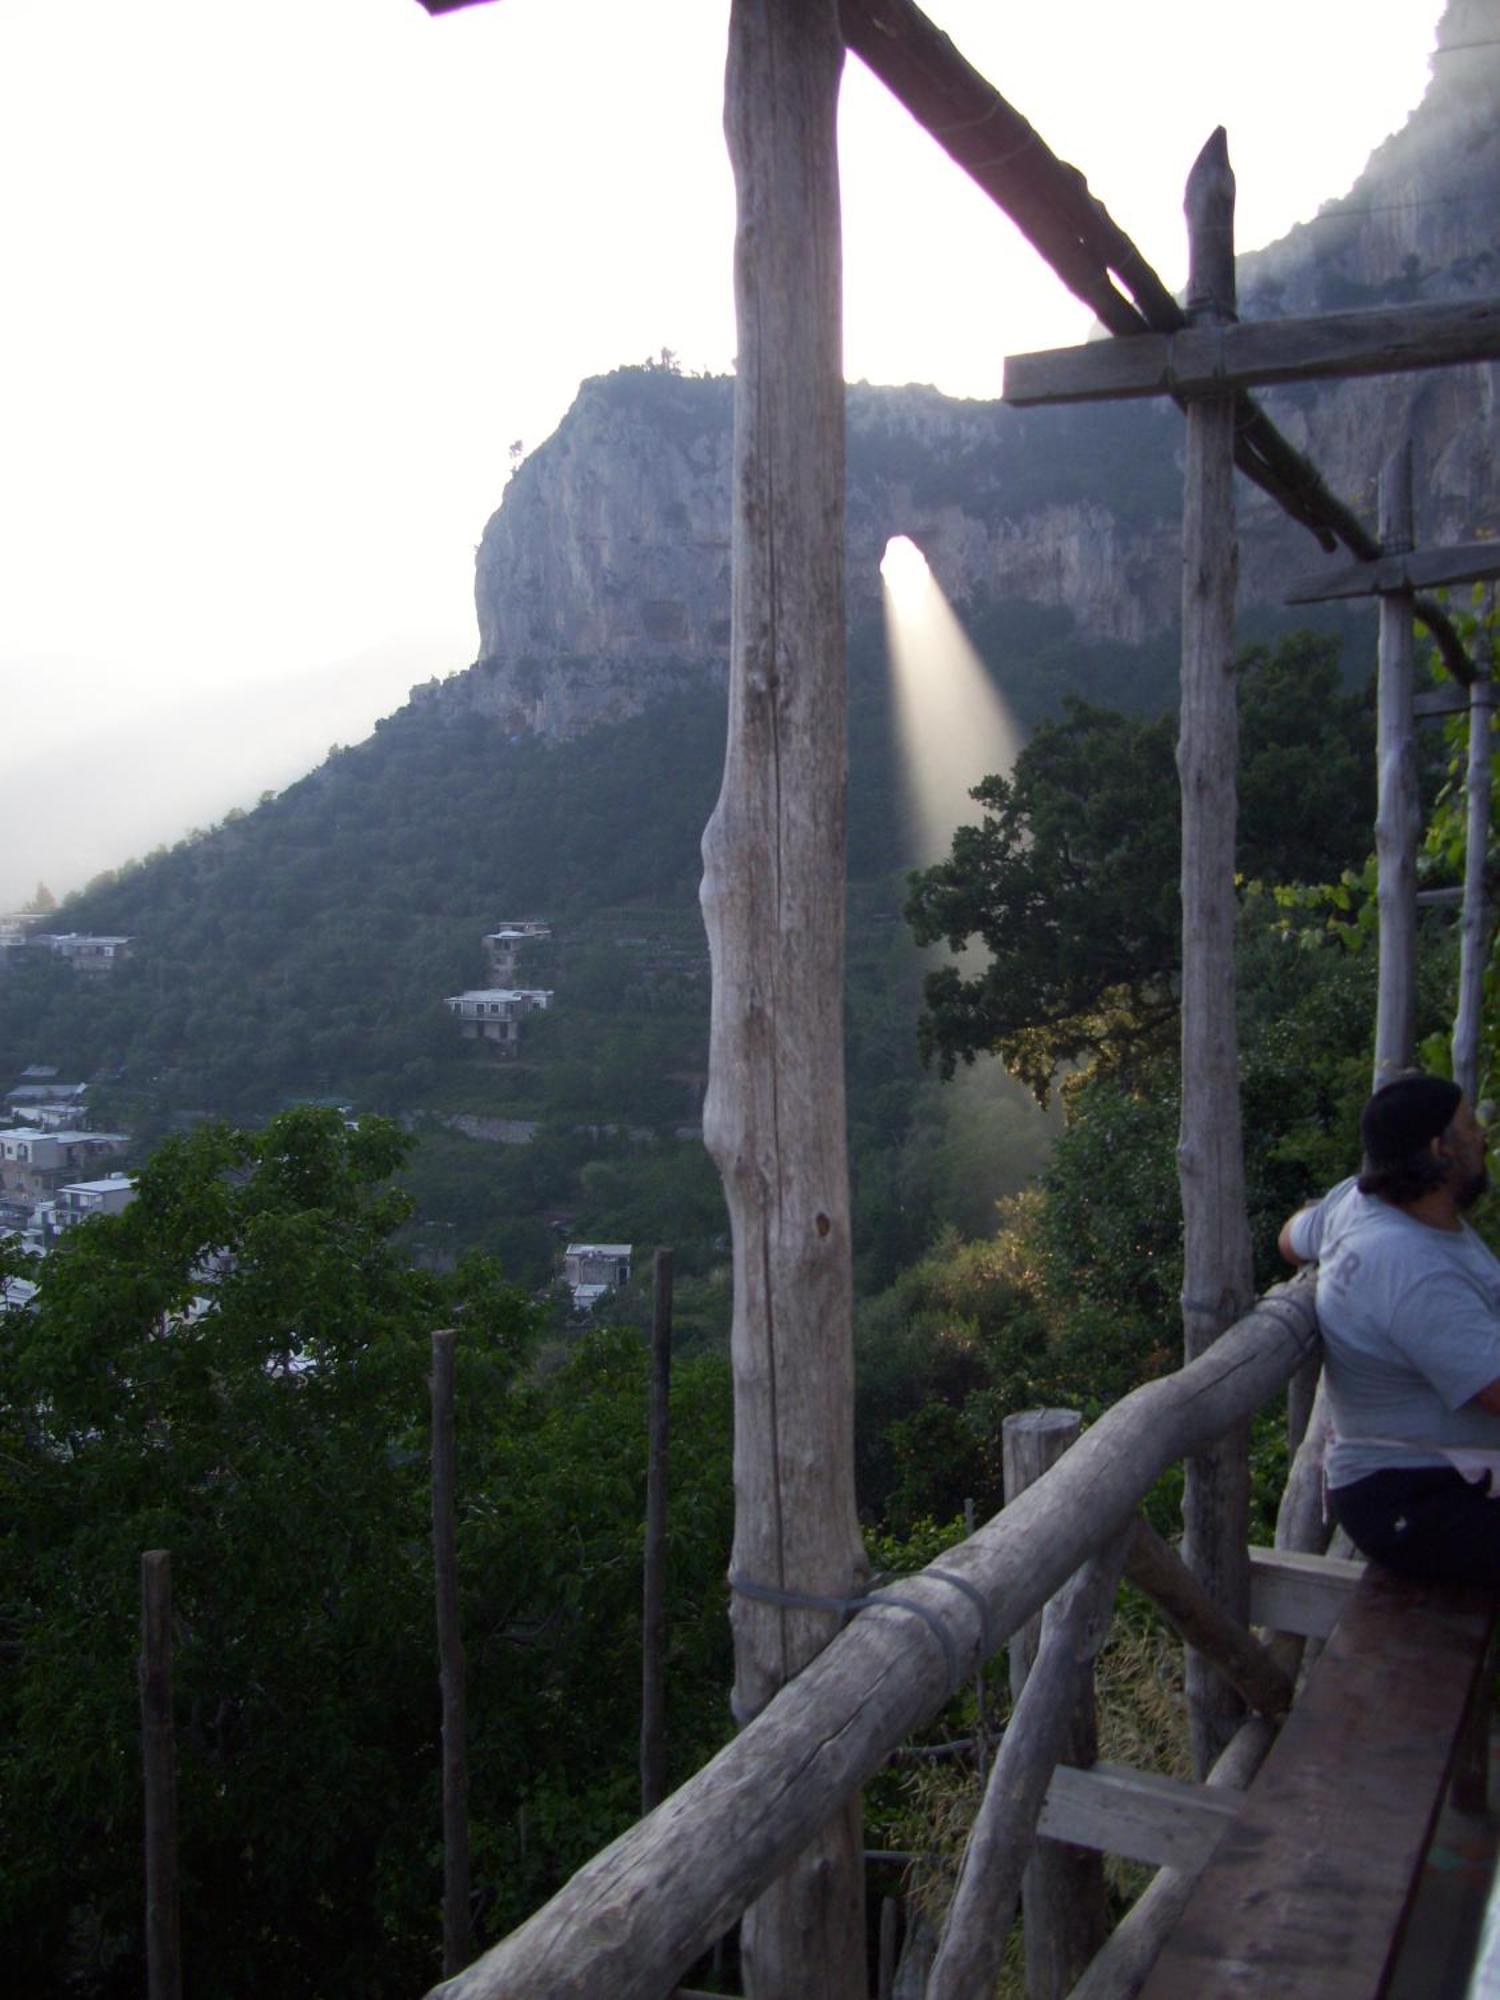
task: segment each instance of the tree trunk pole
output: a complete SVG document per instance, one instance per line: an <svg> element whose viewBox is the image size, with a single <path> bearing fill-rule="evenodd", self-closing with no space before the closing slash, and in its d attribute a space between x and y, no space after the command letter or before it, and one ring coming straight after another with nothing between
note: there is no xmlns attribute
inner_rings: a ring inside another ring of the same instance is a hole
<svg viewBox="0 0 1500 2000"><path fill-rule="evenodd" d="M178 1882L176 1768L172 1705L171 1579L169 1551L156 1550L143 1553L141 1571L142 1651L138 1667L144 1770L147 2000L181 2000L182 1980Z"/></svg>
<svg viewBox="0 0 1500 2000"><path fill-rule="evenodd" d="M1192 402L1186 412L1182 689L1178 765L1182 798L1182 1101L1178 1157L1184 1221L1184 1343L1186 1359L1193 1360L1247 1310L1252 1298L1252 1267L1244 1186L1236 1018L1234 886L1238 739L1234 651L1237 545L1233 481L1234 397L1228 392ZM1248 1432L1241 1428L1185 1465L1184 1555L1219 1607L1243 1624L1248 1620ZM1234 318L1234 182L1223 128L1207 141L1188 179L1186 202L1190 249L1188 315L1195 324L1223 324ZM1194 1756L1201 1777L1233 1735L1243 1715L1241 1700L1191 1649L1186 1669Z"/></svg>
<svg viewBox="0 0 1500 2000"><path fill-rule="evenodd" d="M465 1663L460 1629L456 1547L456 1464L454 1398L454 1330L433 1332L431 1390L432 1512L442 1724L442 1811L444 1860L443 1933L443 1976L450 1977L467 1965L472 1954L470 1911L470 1866L467 1809L468 1782L465 1703Z"/></svg>
<svg viewBox="0 0 1500 2000"><path fill-rule="evenodd" d="M666 1792L665 1671L666 1630L665 1591L673 1275L673 1252L659 1247L654 1254L654 1295L643 1592L642 1651L642 1711L640 1749L641 1805L642 1817L660 1803Z"/></svg>
<svg viewBox="0 0 1500 2000"><path fill-rule="evenodd" d="M733 1234L736 1522L733 1555L736 1716L746 1723L837 1633L839 1615L784 1600L811 1595L846 1598L864 1583L865 1565L854 1502L851 1271L842 1035L846 787L843 554L844 445L836 111L843 52L836 0L733 0L724 117L738 200L735 274L738 335L732 511L733 578L729 723L723 788L704 837L703 904L714 974L705 1139L723 1177ZM866 1991L860 1805L856 1796L747 1914L743 1936L746 1987L753 2000L862 2000Z"/></svg>
<svg viewBox="0 0 1500 2000"><path fill-rule="evenodd" d="M1493 680L1481 678L1471 685L1466 790L1466 827L1465 876L1461 923L1459 996L1452 1041L1453 1075L1472 1106L1479 1096L1483 997L1489 929L1486 877L1491 807Z"/></svg>
<svg viewBox="0 0 1500 2000"><path fill-rule="evenodd" d="M1416 763L1412 602L1410 592L1380 596L1377 722L1378 805L1375 832L1378 870L1379 954L1374 1089L1413 1064L1415 1046L1416 984L1416 853L1421 827ZM1379 528L1382 554L1403 553L1413 547L1412 448L1409 439L1387 460L1379 481Z"/></svg>
<svg viewBox="0 0 1500 2000"><path fill-rule="evenodd" d="M1107 1896L1102 1859L1098 1853L1039 1837L1021 1879L1027 2000L1063 2000L1108 1934ZM1072 1445L1081 1432L1082 1420L1078 1412L1047 1409L1006 1416L1002 1425L1004 1493L1007 1504L1036 1480ZM1091 1670L1065 1729L1057 1761L1089 1769L1097 1760L1097 1725ZM1013 1635L1008 1648L1013 1714L1030 1676L1042 1635L1043 1617L1039 1614Z"/></svg>

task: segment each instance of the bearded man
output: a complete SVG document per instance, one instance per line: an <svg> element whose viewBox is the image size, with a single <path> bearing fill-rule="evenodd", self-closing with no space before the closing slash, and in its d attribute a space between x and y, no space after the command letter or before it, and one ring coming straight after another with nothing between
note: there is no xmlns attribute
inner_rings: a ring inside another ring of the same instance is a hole
<svg viewBox="0 0 1500 2000"><path fill-rule="evenodd" d="M1370 1098L1361 1116L1362 1171L1291 1217L1281 1231L1280 1249L1289 1263L1318 1262L1316 1298L1332 1427L1326 1467L1330 1511L1364 1554L1402 1573L1500 1587L1500 1264L1463 1217L1487 1188L1485 1132L1455 1083L1414 1073L1387 1083Z"/></svg>

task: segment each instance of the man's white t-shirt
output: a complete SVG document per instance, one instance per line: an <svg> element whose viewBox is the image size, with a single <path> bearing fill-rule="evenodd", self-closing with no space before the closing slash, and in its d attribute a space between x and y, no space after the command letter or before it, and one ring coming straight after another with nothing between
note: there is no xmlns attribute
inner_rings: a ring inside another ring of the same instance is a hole
<svg viewBox="0 0 1500 2000"><path fill-rule="evenodd" d="M1296 1255L1319 1263L1316 1298L1332 1420L1336 1433L1326 1466L1330 1486L1344 1486L1377 1471L1448 1464L1436 1446L1500 1449L1500 1419L1471 1402L1478 1391L1500 1379L1500 1263L1467 1224L1452 1232L1426 1225L1379 1197L1362 1195L1351 1178L1294 1218L1289 1237Z"/></svg>

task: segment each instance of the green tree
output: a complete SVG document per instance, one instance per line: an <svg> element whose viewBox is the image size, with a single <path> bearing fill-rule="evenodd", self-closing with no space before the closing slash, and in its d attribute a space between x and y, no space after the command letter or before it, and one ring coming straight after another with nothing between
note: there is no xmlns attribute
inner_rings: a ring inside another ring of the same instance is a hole
<svg viewBox="0 0 1500 2000"><path fill-rule="evenodd" d="M943 1074L991 1049L1044 1100L1060 1065L1087 1057L1118 1067L1164 1046L1175 1023L1180 948L1178 803L1171 718L1142 721L1073 700L1062 722L1044 725L1023 750L1010 777L990 776L974 791L983 820L957 830L949 859L914 876L906 914L918 942L962 952L976 940L989 957L983 970L968 978L952 963L928 974L918 1039L925 1059L937 1055ZM1335 643L1298 633L1271 651L1253 648L1240 661L1242 757L1241 872L1274 881L1322 877L1365 852L1373 809L1368 701L1340 691Z"/></svg>
<svg viewBox="0 0 1500 2000"><path fill-rule="evenodd" d="M412 1268L392 1242L409 1204L389 1183L407 1143L389 1124L298 1110L251 1134L211 1125L159 1149L124 1214L82 1224L41 1268L33 1304L0 1316L0 1629L9 1655L0 1691L0 1935L19 1986L110 1997L141 1991L140 1781L134 1683L139 1552L153 1546L173 1552L184 1950L194 1990L216 1994L410 1994L432 1980L437 1932L438 1722L429 1550L426 1373L432 1327L457 1323L465 1620L471 1659L476 1884L488 1922L514 1919L520 1894L545 1893L581 1848L624 1824L634 1741L620 1723L643 1508L645 1357L636 1349L536 1372L537 1312L482 1261L442 1278ZM713 1370L682 1385L696 1438L683 1449L677 1616L689 1711L701 1722L708 1700L692 1679L722 1660L722 1620L706 1625L727 1543L728 1420ZM566 1736L540 1726L538 1703L569 1722Z"/></svg>

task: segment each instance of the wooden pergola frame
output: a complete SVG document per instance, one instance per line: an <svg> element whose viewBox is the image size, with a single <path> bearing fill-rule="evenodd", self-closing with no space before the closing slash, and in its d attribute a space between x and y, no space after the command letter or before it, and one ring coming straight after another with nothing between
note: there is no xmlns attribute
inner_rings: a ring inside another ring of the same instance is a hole
<svg viewBox="0 0 1500 2000"><path fill-rule="evenodd" d="M1243 1425L1314 1349L1307 1288L1252 1313L1240 1141L1233 971L1235 778L1233 468L1243 471L1331 552L1341 546L1364 567L1405 562L1398 525L1373 536L1254 403L1250 383L1500 357L1500 305L1239 328L1234 324L1233 181L1221 132L1205 146L1188 189L1193 271L1185 310L1072 169L907 0L732 0L725 122L738 197L731 672L725 781L704 841L703 907L714 968L707 1142L723 1176L733 1229L736 1530L732 1573L739 1736L711 1764L587 1868L541 1913L441 1990L452 2000L547 1994L658 1995L745 1907L745 1981L755 2000L861 2000L865 1991L859 1786L895 1744L1092 1558L1099 1574L1072 1594L1075 1611L1112 1592L1138 1499L1162 1465L1189 1453L1186 1548L1213 1614L1242 1628L1249 1616ZM1184 801L1183 1129L1180 1150L1186 1234L1185 1370L1122 1403L993 1522L900 1591L906 1616L844 1618L866 1587L853 1490L851 1263L843 1084L844 719L843 448L836 102L845 45L855 50L1118 338L1077 357L1029 357L1015 365L1018 400L1170 393L1187 411L1181 772ZM1200 1771L1242 1745L1242 1707L1221 1649L1189 1666ZM1476 678L1456 630L1410 566L1397 572L1400 617L1424 621L1456 679ZM435 14L476 0L420 0ZM1392 839L1410 852L1409 815Z"/></svg>

